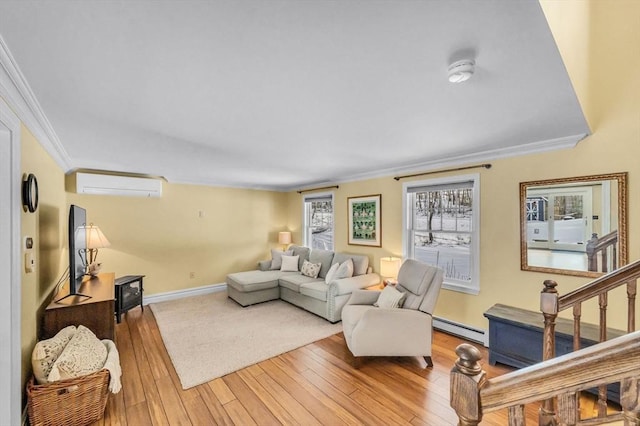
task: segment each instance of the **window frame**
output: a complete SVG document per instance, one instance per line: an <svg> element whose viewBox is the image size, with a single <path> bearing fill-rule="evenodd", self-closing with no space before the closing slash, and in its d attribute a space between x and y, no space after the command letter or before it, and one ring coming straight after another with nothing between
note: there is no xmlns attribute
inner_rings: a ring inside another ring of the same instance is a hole
<svg viewBox="0 0 640 426"><path fill-rule="evenodd" d="M335 197L333 191L329 191L327 192L320 192L311 194L303 195L302 200L302 229L303 245L307 247L311 247L312 242L309 238L308 234L307 213L307 207L306 205L308 201L312 201L313 199L326 198L330 198L331 200L333 218L331 230L332 240L332 247L327 249L332 251L335 250Z"/></svg>
<svg viewBox="0 0 640 426"><path fill-rule="evenodd" d="M480 290L480 173L469 174L416 181L403 183L402 201L403 215L403 231L402 236L403 256L405 259L412 258L414 252L412 243L413 215L413 206L409 204L409 199L414 197L409 191L416 187L427 186L443 186L472 181L473 185L472 194L473 198L471 244L471 282L467 284L457 281L448 281L446 276L442 287L446 289L463 293L475 295L479 294Z"/></svg>

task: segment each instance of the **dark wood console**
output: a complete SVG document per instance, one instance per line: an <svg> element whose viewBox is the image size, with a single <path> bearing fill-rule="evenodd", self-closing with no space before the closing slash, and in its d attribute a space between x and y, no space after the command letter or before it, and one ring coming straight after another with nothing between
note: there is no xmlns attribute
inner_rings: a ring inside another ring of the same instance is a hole
<svg viewBox="0 0 640 426"><path fill-rule="evenodd" d="M92 297L71 296L58 302L52 301L45 310L40 339L52 338L59 330L70 325L83 325L93 331L99 339L107 339L114 340L115 334L115 327L114 314L115 304L114 283L115 277L114 273L104 273L94 277L86 276L77 292ZM61 292L53 298L57 300L69 293L69 286L67 282Z"/></svg>

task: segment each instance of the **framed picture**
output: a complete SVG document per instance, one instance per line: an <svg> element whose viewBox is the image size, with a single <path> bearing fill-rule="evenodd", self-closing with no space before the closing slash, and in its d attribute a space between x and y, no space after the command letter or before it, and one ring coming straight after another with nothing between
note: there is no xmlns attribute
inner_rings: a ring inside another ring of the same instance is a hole
<svg viewBox="0 0 640 426"><path fill-rule="evenodd" d="M372 195L348 198L348 244L353 245L357 245L381 247L381 194Z"/></svg>

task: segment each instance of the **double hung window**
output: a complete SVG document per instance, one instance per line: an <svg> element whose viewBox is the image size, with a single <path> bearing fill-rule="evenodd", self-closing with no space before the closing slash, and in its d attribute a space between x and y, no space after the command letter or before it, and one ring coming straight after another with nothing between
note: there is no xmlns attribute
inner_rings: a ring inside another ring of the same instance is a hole
<svg viewBox="0 0 640 426"><path fill-rule="evenodd" d="M304 245L311 248L316 248L330 250L334 250L334 224L333 197L333 193L319 193L315 194L306 195L303 200L303 225Z"/></svg>
<svg viewBox="0 0 640 426"><path fill-rule="evenodd" d="M443 288L474 294L479 294L479 174L468 175L406 183L404 187L405 257L422 261L440 267L445 273Z"/></svg>

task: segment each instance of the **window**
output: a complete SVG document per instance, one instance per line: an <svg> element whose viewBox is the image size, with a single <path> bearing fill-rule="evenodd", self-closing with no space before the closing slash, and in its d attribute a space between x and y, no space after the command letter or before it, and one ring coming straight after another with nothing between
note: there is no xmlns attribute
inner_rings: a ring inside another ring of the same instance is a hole
<svg viewBox="0 0 640 426"><path fill-rule="evenodd" d="M334 246L333 237L334 220L333 209L333 193L319 193L310 195L304 197L303 202L303 225L304 245L311 248L316 248L329 250L333 250Z"/></svg>
<svg viewBox="0 0 640 426"><path fill-rule="evenodd" d="M440 267L445 273L443 288L473 294L479 294L479 174L462 176L414 182L404 184L404 237L405 257L415 259Z"/></svg>

